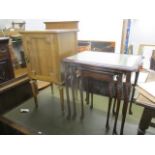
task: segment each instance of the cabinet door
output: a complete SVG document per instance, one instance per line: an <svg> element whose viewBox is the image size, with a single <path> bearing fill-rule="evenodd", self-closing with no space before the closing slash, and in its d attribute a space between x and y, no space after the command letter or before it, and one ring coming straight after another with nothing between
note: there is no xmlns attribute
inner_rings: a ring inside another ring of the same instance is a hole
<svg viewBox="0 0 155 155"><path fill-rule="evenodd" d="M56 58L55 44L53 44L54 38L55 38L54 35L37 35L32 34L32 35L27 36L25 40L24 39L24 44L26 55L26 59L28 68L29 76L32 78L45 81L54 82L56 81L56 74L55 70Z"/></svg>

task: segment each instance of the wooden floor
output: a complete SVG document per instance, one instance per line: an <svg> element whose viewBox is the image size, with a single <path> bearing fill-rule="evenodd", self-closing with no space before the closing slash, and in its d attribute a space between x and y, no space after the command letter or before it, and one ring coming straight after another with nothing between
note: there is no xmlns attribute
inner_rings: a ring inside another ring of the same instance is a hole
<svg viewBox="0 0 155 155"><path fill-rule="evenodd" d="M112 130L114 121L114 119L111 115L110 124L111 129L107 132L105 128L107 105L107 98L104 98L100 96L95 96L94 103L94 109L90 110L88 105L85 104L85 117L83 121L80 120L80 111L79 104L77 104L78 106L78 114L76 119L74 120L67 120L66 117L61 115L60 105L58 95L57 89L54 90L54 96L52 96L50 87L40 91L40 92L38 96L39 102L39 107L40 108L36 109L34 103L33 98L30 99L25 102L21 105L14 109L4 115L4 117L23 126L30 130L32 134L58 135L101 135L112 134ZM129 135L133 135L137 134L137 131L138 125L142 111L142 108L134 104L133 109L133 115L128 115L126 121L124 130L124 134ZM155 129L150 127L146 134L155 134ZM31 110L27 113L20 113L21 109L28 109ZM118 132L120 128L120 124L121 116L119 117L118 126Z"/></svg>

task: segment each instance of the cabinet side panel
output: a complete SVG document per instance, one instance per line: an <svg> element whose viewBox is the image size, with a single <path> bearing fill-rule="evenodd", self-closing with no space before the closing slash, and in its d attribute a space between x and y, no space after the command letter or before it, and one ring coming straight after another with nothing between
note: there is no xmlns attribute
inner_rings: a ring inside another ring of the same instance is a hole
<svg viewBox="0 0 155 155"><path fill-rule="evenodd" d="M57 65L60 65L56 68L59 68L58 72L58 76L59 74L60 76L63 71L63 66L61 64L62 60L66 57L73 55L77 53L77 33L75 32L68 32L70 33L65 33L59 34L57 40L58 38L58 43L59 57L59 61L58 59L59 64Z"/></svg>

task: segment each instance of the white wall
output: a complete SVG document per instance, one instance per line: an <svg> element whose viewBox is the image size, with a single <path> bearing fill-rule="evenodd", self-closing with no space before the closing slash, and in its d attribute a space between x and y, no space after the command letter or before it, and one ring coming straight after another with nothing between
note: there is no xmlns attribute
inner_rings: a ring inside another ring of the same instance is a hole
<svg viewBox="0 0 155 155"><path fill-rule="evenodd" d="M133 44L134 53L137 53L139 45L140 44L154 44L155 46L155 20L151 19L135 19L137 20L132 20L132 24L130 34L130 39L129 44Z"/></svg>
<svg viewBox="0 0 155 155"><path fill-rule="evenodd" d="M135 19L137 20L132 20L132 23L130 35L130 39L129 44L132 44L133 46L133 50L134 54L138 54L137 53L139 49L139 45L142 44L146 44L155 45L155 21L152 19ZM144 58L143 61L143 67L148 69L149 67L150 69L150 59L152 54L152 50L155 49L155 46L151 46L149 47L144 47L143 51L141 51Z"/></svg>

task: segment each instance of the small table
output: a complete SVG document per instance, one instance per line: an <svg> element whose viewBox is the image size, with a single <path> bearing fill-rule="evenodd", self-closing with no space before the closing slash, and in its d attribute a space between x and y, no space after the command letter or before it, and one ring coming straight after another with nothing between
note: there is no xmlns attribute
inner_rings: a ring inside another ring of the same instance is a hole
<svg viewBox="0 0 155 155"><path fill-rule="evenodd" d="M65 66L65 78L66 90L67 98L68 112L68 116L69 118L71 114L69 94L69 89L68 91L69 82L68 84L69 78L72 82L71 83L72 90L73 104L73 109L74 115L76 114L75 99L75 90L76 77L77 71L85 70L85 69L93 72L97 72L102 73L109 72L113 73L120 74L126 78L124 85L124 103L123 105L121 129L120 134L123 134L124 124L125 122L128 105L130 92L131 86L131 74L132 72L136 72L138 73L140 68L142 64L142 58L141 56L133 55L120 54L104 52L90 51L84 51L86 52L79 53L75 55L68 57L63 60L63 62ZM121 82L123 85L123 78L121 78Z"/></svg>

